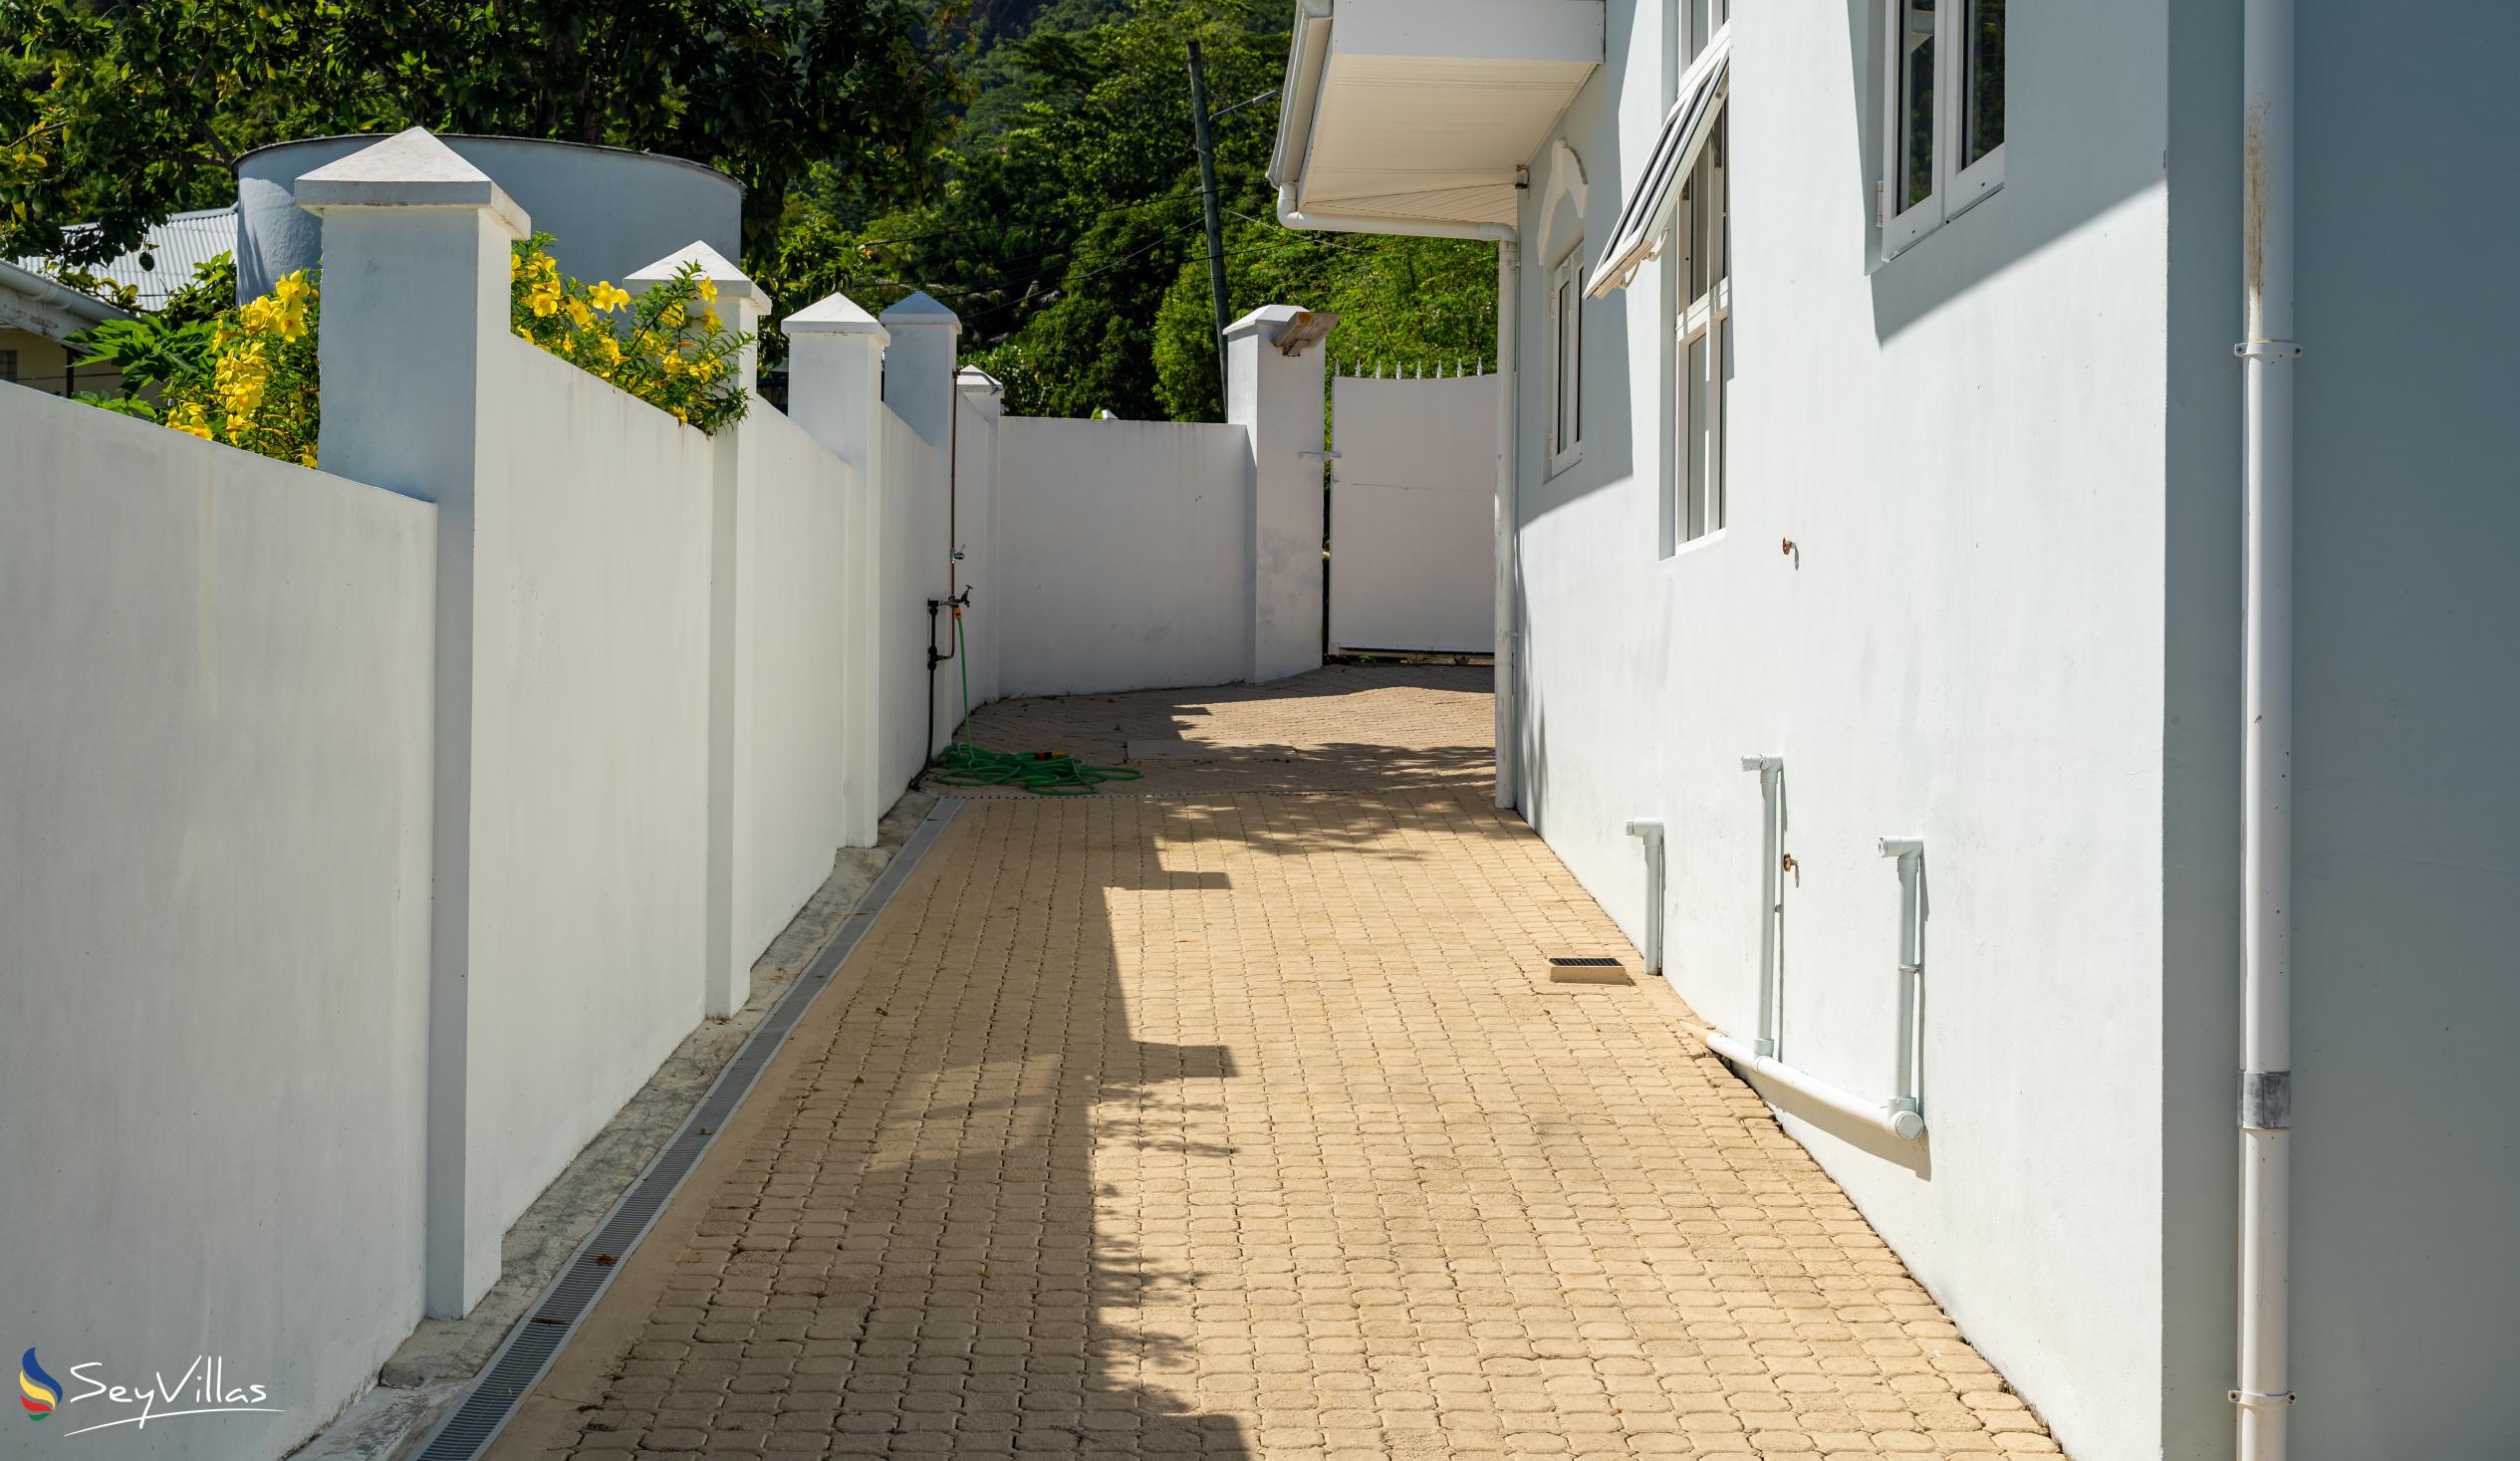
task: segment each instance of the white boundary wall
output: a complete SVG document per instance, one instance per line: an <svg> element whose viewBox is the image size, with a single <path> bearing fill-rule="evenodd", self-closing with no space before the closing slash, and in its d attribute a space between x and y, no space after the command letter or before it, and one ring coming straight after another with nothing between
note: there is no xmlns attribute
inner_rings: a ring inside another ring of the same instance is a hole
<svg viewBox="0 0 2520 1461"><path fill-rule="evenodd" d="M489 391L475 556L472 951L474 1156L494 1178L473 1187L477 1230L501 1233L701 1018L706 839L710 494L715 467L710 439L525 341L501 333L483 354Z"/></svg>
<svg viewBox="0 0 2520 1461"><path fill-rule="evenodd" d="M1341 376L1331 382L1336 450L1330 505L1330 639L1333 650L1415 650L1486 653L1494 648L1495 440L1500 376L1407 379Z"/></svg>
<svg viewBox="0 0 2520 1461"><path fill-rule="evenodd" d="M846 605L840 570L851 496L861 489L856 472L777 411L759 407L726 438L743 455L732 490L736 618L728 628L733 664L733 906L729 967L745 972L829 873L835 849L849 841L843 810L843 758L836 753L846 688Z"/></svg>
<svg viewBox="0 0 2520 1461"><path fill-rule="evenodd" d="M430 689L435 511L425 504L6 384L0 388L0 1323L76 1395L86 1377L143 1385L212 1351L287 1411L151 1427L150 1457L277 1456L364 1386L420 1316L429 890ZM55 1415L44 1440L97 1419L100 1401ZM126 1428L75 1442L115 1455Z"/></svg>
<svg viewBox="0 0 2520 1461"><path fill-rule="evenodd" d="M1250 466L1244 427L1193 423L1008 418L999 423L996 537L1001 547L991 599L974 608L995 617L998 687L1009 696L1214 684L1250 677L1251 601Z"/></svg>

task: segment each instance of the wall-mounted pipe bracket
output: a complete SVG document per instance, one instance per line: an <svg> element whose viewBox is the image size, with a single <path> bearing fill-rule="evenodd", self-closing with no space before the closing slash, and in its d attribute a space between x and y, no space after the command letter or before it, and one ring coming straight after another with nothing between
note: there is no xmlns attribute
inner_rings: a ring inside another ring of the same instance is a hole
<svg viewBox="0 0 2520 1461"><path fill-rule="evenodd" d="M2241 1077L2238 1125L2247 1130L2279 1130L2290 1129L2290 1071L2262 1072L2243 1071Z"/></svg>
<svg viewBox="0 0 2520 1461"><path fill-rule="evenodd" d="M2253 340L2234 343L2233 352L2235 357L2242 360L2290 361L2300 359L2304 352L2296 342L2281 340Z"/></svg>

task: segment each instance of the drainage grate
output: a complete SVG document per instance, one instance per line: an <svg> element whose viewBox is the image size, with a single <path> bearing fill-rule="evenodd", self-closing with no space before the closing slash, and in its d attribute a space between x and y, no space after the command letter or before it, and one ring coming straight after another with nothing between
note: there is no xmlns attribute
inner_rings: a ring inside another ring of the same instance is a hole
<svg viewBox="0 0 2520 1461"><path fill-rule="evenodd" d="M511 1417L516 1404L538 1381L685 1178L733 1114L803 1015L958 810L959 799L942 797L825 947L748 1038L667 1145L621 1199L512 1332L464 1397L416 1454L417 1461L471 1461L485 1451Z"/></svg>
<svg viewBox="0 0 2520 1461"><path fill-rule="evenodd" d="M1554 984L1627 984L1633 982L1621 960L1615 957L1599 956L1552 956L1548 961L1548 980Z"/></svg>

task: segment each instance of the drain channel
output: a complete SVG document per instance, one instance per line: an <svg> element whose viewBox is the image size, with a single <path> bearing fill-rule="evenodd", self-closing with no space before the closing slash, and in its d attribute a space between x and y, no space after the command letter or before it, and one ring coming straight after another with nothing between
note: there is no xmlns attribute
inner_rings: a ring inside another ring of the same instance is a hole
<svg viewBox="0 0 2520 1461"><path fill-rule="evenodd" d="M612 1209L498 1349L462 1399L416 1454L418 1461L471 1461L485 1451L511 1417L517 1404L543 1374L747 1095L793 1029L959 809L959 798L940 798L826 946L746 1040L669 1142Z"/></svg>

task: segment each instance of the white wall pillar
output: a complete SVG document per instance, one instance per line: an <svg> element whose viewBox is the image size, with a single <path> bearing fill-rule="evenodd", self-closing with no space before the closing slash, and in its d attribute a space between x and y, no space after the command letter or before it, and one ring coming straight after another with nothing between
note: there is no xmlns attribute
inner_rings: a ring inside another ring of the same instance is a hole
<svg viewBox="0 0 2520 1461"><path fill-rule="evenodd" d="M959 499L958 462L952 429L958 395L955 381L960 318L924 292L913 292L880 316L891 339L884 362L884 401L935 453L935 472L924 481L894 462L884 486L890 546L884 556L882 593L891 627L882 642L897 693L906 699L887 702L888 726L896 748L885 781L907 782L925 763L952 724L946 667L938 664L932 675L921 661L927 632L926 602L948 598L952 528ZM940 653L949 623L940 613L935 631Z"/></svg>
<svg viewBox="0 0 2520 1461"><path fill-rule="evenodd" d="M510 243L530 231L527 216L497 185L424 130L412 128L303 176L296 201L325 219L321 361L325 391L320 453L328 471L438 505L424 1302L430 1316L460 1317L500 1275L502 1230L487 1215L487 1181L476 1172L472 1055L476 1031L471 989L475 693L498 693L475 684L474 546L495 505L478 502L484 354L508 333Z"/></svg>
<svg viewBox="0 0 2520 1461"><path fill-rule="evenodd" d="M745 507L741 484L751 475L749 438L740 424L715 435L711 514L708 829L704 965L701 971L704 1011L713 1018L731 1017L749 998L749 958L735 947L734 890L742 870L737 865L735 761L740 708L751 701L744 691L753 668L746 659L740 584ZM716 292L715 310L726 330L755 335L771 304L766 292L705 242L696 241L629 275L623 286L637 296L676 278L686 263L695 263ZM747 345L737 358L736 377L748 393L757 387L757 345ZM752 410L770 409L756 398Z"/></svg>
<svg viewBox="0 0 2520 1461"><path fill-rule="evenodd" d="M1227 420L1245 426L1253 461L1250 544L1252 549L1250 681L1258 684L1318 668L1322 663L1324 553L1324 351L1318 347L1336 316L1275 304L1256 311L1227 328Z"/></svg>
<svg viewBox="0 0 2520 1461"><path fill-rule="evenodd" d="M951 405L955 397L957 343L962 327L957 315L923 292L915 292L883 312L880 320L891 339L885 355L884 401L924 440L942 450L947 447Z"/></svg>
<svg viewBox="0 0 2520 1461"><path fill-rule="evenodd" d="M889 334L876 318L837 292L786 318L781 325L789 340L789 412L791 419L854 469L848 531L832 569L845 583L849 617L843 722L838 728L844 760L844 826L849 847L874 847L888 798L880 801L881 752L880 639L884 462L882 427L883 360Z"/></svg>
<svg viewBox="0 0 2520 1461"><path fill-rule="evenodd" d="M976 366L957 371L956 382L962 405L958 441L960 489L954 548L966 555L958 566L959 585L977 590L965 619L970 702L974 707L997 699L999 688L997 614L1003 610L1000 594L1004 579L999 567L997 525L999 427L1004 415L1003 384ZM961 684L952 687L955 716L961 713Z"/></svg>

